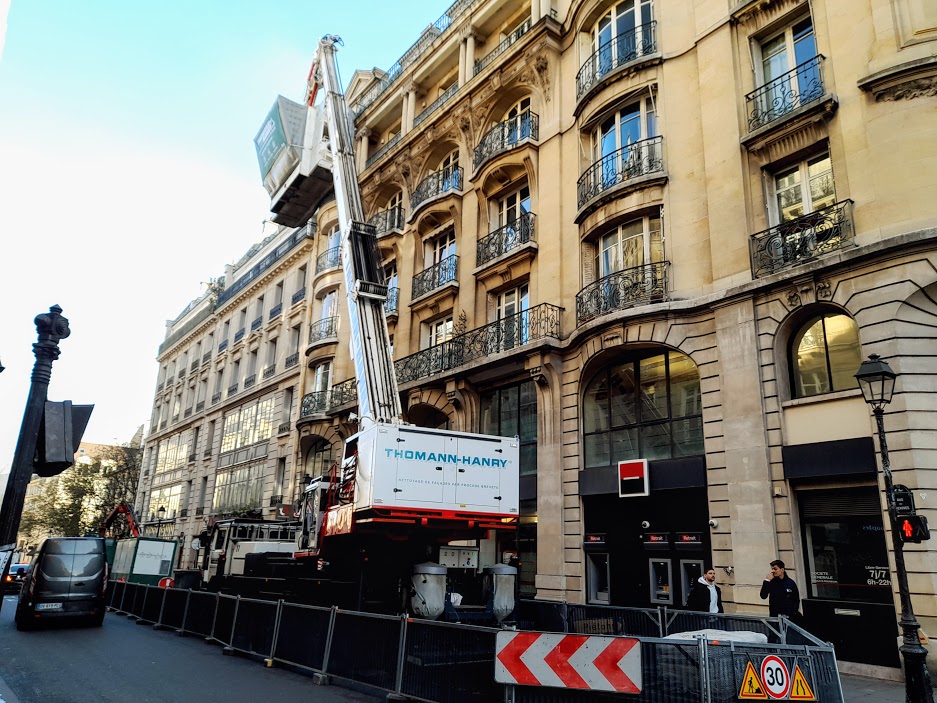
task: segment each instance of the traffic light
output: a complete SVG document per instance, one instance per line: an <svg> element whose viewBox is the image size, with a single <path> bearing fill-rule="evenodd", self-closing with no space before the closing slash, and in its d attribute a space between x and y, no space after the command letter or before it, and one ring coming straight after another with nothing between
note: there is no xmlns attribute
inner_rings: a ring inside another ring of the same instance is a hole
<svg viewBox="0 0 937 703"><path fill-rule="evenodd" d="M898 523L899 534L902 542L911 543L919 543L930 539L930 534L926 518L919 515L908 515L899 518Z"/></svg>
<svg viewBox="0 0 937 703"><path fill-rule="evenodd" d="M71 401L54 402L46 401L37 442L36 453L33 463L34 470L41 477L55 476L71 466L93 409L94 405L73 405Z"/></svg>

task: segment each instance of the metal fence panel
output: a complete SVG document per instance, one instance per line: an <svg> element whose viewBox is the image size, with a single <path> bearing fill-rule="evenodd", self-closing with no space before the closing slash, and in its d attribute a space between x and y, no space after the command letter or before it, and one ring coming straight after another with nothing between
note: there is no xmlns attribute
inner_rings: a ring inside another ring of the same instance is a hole
<svg viewBox="0 0 937 703"><path fill-rule="evenodd" d="M557 633L568 632L567 613L567 604L563 602L556 602L529 600L518 600L516 609L517 627L521 630L532 630Z"/></svg>
<svg viewBox="0 0 937 703"><path fill-rule="evenodd" d="M324 670L324 659L331 616L331 608L282 603L280 622L273 653L275 660L320 672Z"/></svg>
<svg viewBox="0 0 937 703"><path fill-rule="evenodd" d="M146 587L139 584L131 584L127 583L128 593L128 598L125 604L125 609L127 613L138 618L141 616L146 594Z"/></svg>
<svg viewBox="0 0 937 703"><path fill-rule="evenodd" d="M233 649L247 653L271 657L273 652L274 631L279 603L274 602L241 598L238 604L236 618L234 622L230 645Z"/></svg>
<svg viewBox="0 0 937 703"><path fill-rule="evenodd" d="M146 596L141 611L140 620L149 623L158 623L162 606L165 589L153 586L146 586Z"/></svg>
<svg viewBox="0 0 937 703"><path fill-rule="evenodd" d="M781 628L778 618L773 618L754 616L715 614L664 609L665 614L664 623L664 636L678 633L709 629L721 630L733 632L748 631L766 635L768 641L781 642Z"/></svg>
<svg viewBox="0 0 937 703"><path fill-rule="evenodd" d="M163 607L158 624L163 627L170 628L178 631L183 629L186 606L188 599L189 590L170 588L165 590L163 601Z"/></svg>
<svg viewBox="0 0 937 703"><path fill-rule="evenodd" d="M238 606L239 597L219 594L217 606L214 621L211 632L211 639L223 644L231 646L232 641L232 636L236 614Z"/></svg>
<svg viewBox="0 0 937 703"><path fill-rule="evenodd" d="M111 581L109 591L108 607L109 607L116 611L121 611L121 606L125 591L126 583L117 581Z"/></svg>
<svg viewBox="0 0 937 703"><path fill-rule="evenodd" d="M337 610L328 660L326 666L328 674L392 691L396 684L396 666L399 652L401 619L396 617Z"/></svg>
<svg viewBox="0 0 937 703"><path fill-rule="evenodd" d="M438 623L419 620L409 620L407 628L401 692L407 696L440 703L460 703L464 701L494 701L502 699L501 686L494 681L495 640L498 629Z"/></svg>
<svg viewBox="0 0 937 703"><path fill-rule="evenodd" d="M207 638L211 636L218 602L218 594L209 592L201 592L191 591L189 598L189 603L185 615L183 631Z"/></svg>
<svg viewBox="0 0 937 703"><path fill-rule="evenodd" d="M568 632L591 635L596 634L641 637L662 637L661 613L655 609L623 608L593 605L568 604Z"/></svg>

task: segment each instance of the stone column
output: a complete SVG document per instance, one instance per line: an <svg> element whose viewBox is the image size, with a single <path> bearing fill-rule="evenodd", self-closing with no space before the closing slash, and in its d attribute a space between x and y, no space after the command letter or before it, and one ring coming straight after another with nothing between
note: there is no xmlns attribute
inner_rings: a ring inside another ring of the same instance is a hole
<svg viewBox="0 0 937 703"><path fill-rule="evenodd" d="M476 34L473 28L469 28L469 32L467 33L465 45L466 49L465 66L465 81L470 80L474 75Z"/></svg>
<svg viewBox="0 0 937 703"><path fill-rule="evenodd" d="M531 5L531 24L532 26L537 24L541 18L540 0L532 0Z"/></svg>
<svg viewBox="0 0 937 703"><path fill-rule="evenodd" d="M358 172L361 173L365 168L368 157L369 143L369 138L372 132L369 128L361 128L358 132L358 140L356 158Z"/></svg>
<svg viewBox="0 0 937 703"><path fill-rule="evenodd" d="M466 47L464 39L460 42L459 53L459 75L458 80L459 86L464 86L466 73Z"/></svg>
<svg viewBox="0 0 937 703"><path fill-rule="evenodd" d="M538 20L543 17L547 17L550 16L552 8L552 0L538 0L532 0L532 4L536 4L539 1L540 11L540 17L538 17Z"/></svg>

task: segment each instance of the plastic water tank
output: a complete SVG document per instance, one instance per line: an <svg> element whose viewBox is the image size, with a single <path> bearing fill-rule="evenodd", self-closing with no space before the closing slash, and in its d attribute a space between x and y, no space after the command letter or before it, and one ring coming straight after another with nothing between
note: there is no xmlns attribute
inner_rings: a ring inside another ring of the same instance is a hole
<svg viewBox="0 0 937 703"><path fill-rule="evenodd" d="M492 603L493 614L497 621L501 622L515 610L515 589L517 574L517 568L503 564L496 564L484 568L484 576L486 583L486 592Z"/></svg>
<svg viewBox="0 0 937 703"><path fill-rule="evenodd" d="M425 619L435 620L443 613L445 605L446 581L447 568L435 563L423 563L414 566L411 580L412 584L411 608L416 616Z"/></svg>

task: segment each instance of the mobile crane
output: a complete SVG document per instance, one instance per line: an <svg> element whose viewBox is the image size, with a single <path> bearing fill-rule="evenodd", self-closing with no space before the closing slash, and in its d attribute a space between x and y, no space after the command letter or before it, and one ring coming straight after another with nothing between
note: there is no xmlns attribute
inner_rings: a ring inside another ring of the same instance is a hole
<svg viewBox="0 0 937 703"><path fill-rule="evenodd" d="M402 410L384 311L387 290L381 270L375 228L365 222L354 157L354 123L343 98L335 56L341 38L327 34L319 43L309 74L304 106L280 97L254 141L276 222L289 226L301 226L333 190L338 214L352 356L358 391L358 432L346 440L342 457L325 476L316 477L304 490L297 513L300 522L293 559L309 565L305 576L356 585L358 606L394 612L409 611L420 617L472 620L472 602L479 616L500 620L513 610L516 568L500 563L497 554L513 544L518 516L519 439L422 428L402 423ZM315 103L320 89L323 95L321 106Z"/></svg>

